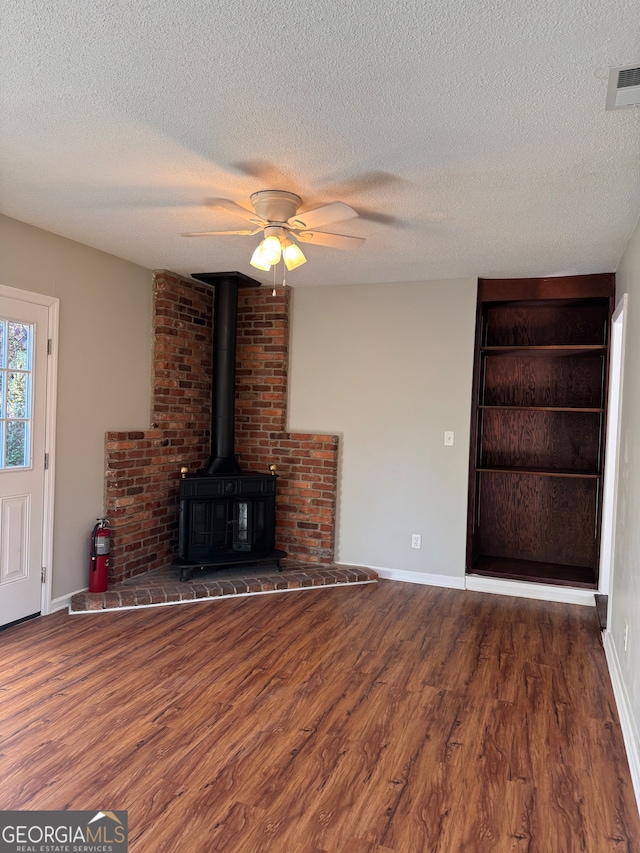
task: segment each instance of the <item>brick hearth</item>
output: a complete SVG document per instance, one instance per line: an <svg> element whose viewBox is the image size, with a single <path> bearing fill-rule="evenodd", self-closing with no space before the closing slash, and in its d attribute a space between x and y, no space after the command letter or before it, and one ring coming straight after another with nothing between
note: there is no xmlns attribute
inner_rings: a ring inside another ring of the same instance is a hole
<svg viewBox="0 0 640 853"><path fill-rule="evenodd" d="M106 593L81 592L73 595L68 609L71 614L100 612L143 607L152 607L186 603L213 598L223 598L292 591L301 589L372 583L377 582L377 574L369 569L358 567L346 567L335 565L321 566L288 560L283 562L283 572L274 571L273 566L248 567L242 570L235 568L200 574L185 582L179 582L176 568L167 567L142 574L111 587Z"/></svg>

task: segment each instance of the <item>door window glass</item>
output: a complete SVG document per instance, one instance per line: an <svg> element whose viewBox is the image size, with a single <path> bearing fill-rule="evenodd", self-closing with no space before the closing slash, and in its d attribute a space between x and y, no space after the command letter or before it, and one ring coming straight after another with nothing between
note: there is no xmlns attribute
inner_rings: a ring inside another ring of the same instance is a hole
<svg viewBox="0 0 640 853"><path fill-rule="evenodd" d="M0 469L11 469L31 466L31 432L30 427L32 399L33 326L29 324L0 319Z"/></svg>

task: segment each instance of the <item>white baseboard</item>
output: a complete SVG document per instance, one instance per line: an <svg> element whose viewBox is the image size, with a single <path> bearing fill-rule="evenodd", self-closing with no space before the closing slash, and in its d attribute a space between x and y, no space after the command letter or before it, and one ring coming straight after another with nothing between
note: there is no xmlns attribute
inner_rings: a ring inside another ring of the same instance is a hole
<svg viewBox="0 0 640 853"><path fill-rule="evenodd" d="M595 606L594 593L588 590L547 585L469 575L465 577L401 570L375 566L366 566L362 563L351 563L340 561L339 565L347 567L365 567L373 570L383 579L447 588L462 589L543 600L591 606ZM72 596L79 592L87 591L86 587L52 600L50 613L68 607Z"/></svg>
<svg viewBox="0 0 640 853"><path fill-rule="evenodd" d="M86 592L88 588L84 587L52 600L51 602L50 613L56 612L56 611L69 608L71 597L77 593L82 592Z"/></svg>
<svg viewBox="0 0 640 853"><path fill-rule="evenodd" d="M466 589L482 592L589 606L595 606L595 596L593 591L574 588L499 579L470 575L464 577L393 569L370 565L365 567L377 572L380 578L403 582L457 589ZM363 563L348 563L340 561L341 566L364 566Z"/></svg>
<svg viewBox="0 0 640 853"><path fill-rule="evenodd" d="M466 588L473 591L513 596L548 601L591 606L595 606L595 596L594 591L548 584L541 584L496 578L492 578L476 575L466 575Z"/></svg>
<svg viewBox="0 0 640 853"><path fill-rule="evenodd" d="M393 569L375 566L365 566L374 571L382 578L403 582L458 589L464 589L464 578L446 575L428 573ZM357 564L347 563L340 561L339 565L344 566L362 566L362 563Z"/></svg>
<svg viewBox="0 0 640 853"><path fill-rule="evenodd" d="M637 804L640 811L640 741L634 720L618 657L616 646L610 631L604 631L604 648L612 685L627 755L628 762Z"/></svg>

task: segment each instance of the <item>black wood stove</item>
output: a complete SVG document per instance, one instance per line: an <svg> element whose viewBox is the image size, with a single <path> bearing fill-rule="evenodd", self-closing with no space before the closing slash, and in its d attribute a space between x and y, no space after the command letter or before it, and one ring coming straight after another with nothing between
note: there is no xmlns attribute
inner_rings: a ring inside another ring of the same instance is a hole
<svg viewBox="0 0 640 853"><path fill-rule="evenodd" d="M194 278L214 287L211 454L203 470L196 474L182 473L179 497L180 507L178 556L174 564L181 568L181 580L188 580L196 569L210 569L270 561L280 567L279 560L286 556L286 552L275 549L275 507L277 478L274 473L242 472L235 451L234 415L236 336L238 289L249 287L260 287L260 283L238 272L192 274Z"/></svg>

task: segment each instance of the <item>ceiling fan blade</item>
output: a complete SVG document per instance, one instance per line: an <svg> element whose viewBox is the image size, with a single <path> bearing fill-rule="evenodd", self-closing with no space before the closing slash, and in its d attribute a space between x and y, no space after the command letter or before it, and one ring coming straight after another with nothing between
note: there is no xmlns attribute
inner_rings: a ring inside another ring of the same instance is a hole
<svg viewBox="0 0 640 853"><path fill-rule="evenodd" d="M179 236L188 237L213 236L233 235L251 236L263 230L261 226L256 229L254 230L219 231L191 232L183 233Z"/></svg>
<svg viewBox="0 0 640 853"><path fill-rule="evenodd" d="M348 205L342 202L332 202L319 207L296 215L288 220L288 224L295 228L307 229L321 227L327 224L359 217L358 213Z"/></svg>
<svg viewBox="0 0 640 853"><path fill-rule="evenodd" d="M377 170L369 170L353 177L342 180L332 181L324 185L324 190L335 196L340 197L352 195L356 193L368 192L378 189L406 183L404 179L397 175L388 172Z"/></svg>
<svg viewBox="0 0 640 853"><path fill-rule="evenodd" d="M216 208L222 208L251 221L257 224L266 225L266 221L260 217L252 210L246 208L229 199L221 198L207 198L204 203L209 207Z"/></svg>
<svg viewBox="0 0 640 853"><path fill-rule="evenodd" d="M400 227L404 227L405 223L399 218L391 214L388 214L358 207L357 210L358 214L362 219L386 225Z"/></svg>
<svg viewBox="0 0 640 853"><path fill-rule="evenodd" d="M261 159L236 161L231 165L240 172L251 177L259 180L264 187L286 187L297 194L301 188L290 174L287 173L277 165L267 160Z"/></svg>
<svg viewBox="0 0 640 853"><path fill-rule="evenodd" d="M305 231L295 234L296 239L302 242L311 243L317 245L346 250L351 250L357 248L366 242L365 238L334 234L326 232L312 231Z"/></svg>

